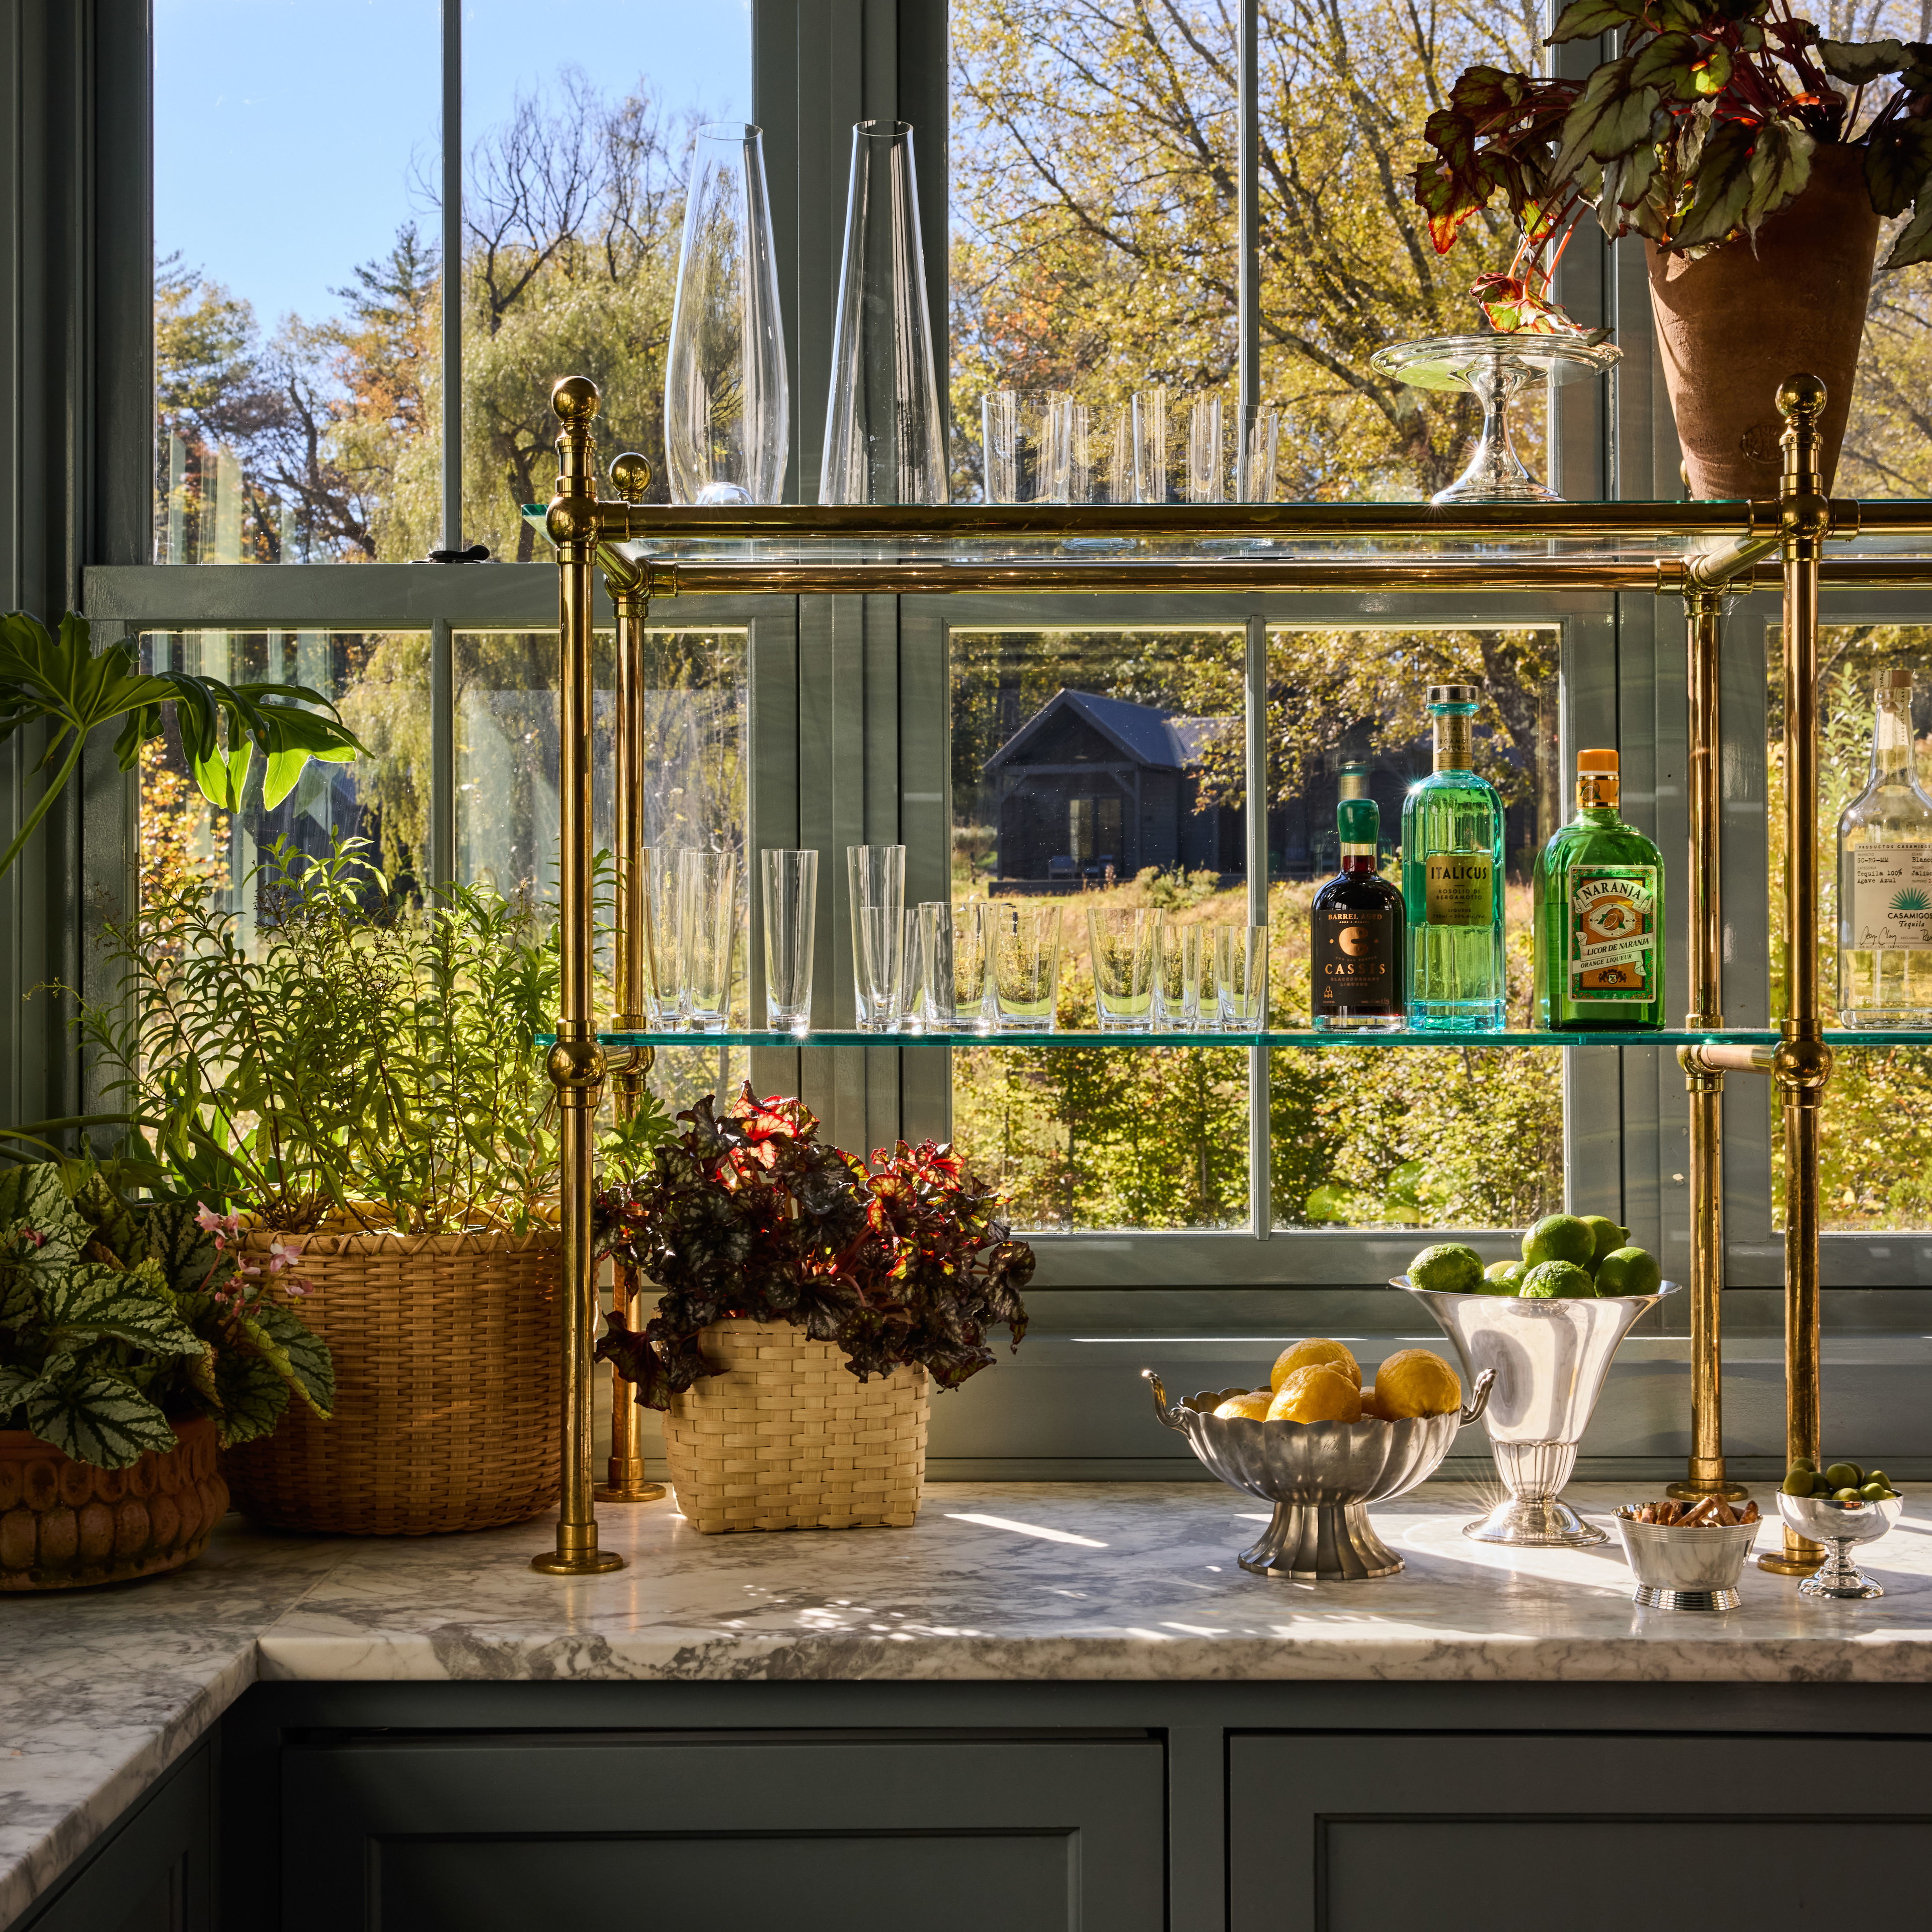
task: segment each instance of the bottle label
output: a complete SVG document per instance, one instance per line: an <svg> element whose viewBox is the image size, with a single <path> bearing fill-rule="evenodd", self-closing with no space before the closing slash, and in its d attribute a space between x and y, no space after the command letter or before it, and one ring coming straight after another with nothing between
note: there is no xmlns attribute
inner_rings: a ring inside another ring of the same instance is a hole
<svg viewBox="0 0 1932 1932"><path fill-rule="evenodd" d="M1570 873L1569 881L1569 973L1573 998L1641 1002L1652 999L1656 992L1657 869L1649 866L1580 866Z"/></svg>
<svg viewBox="0 0 1932 1932"><path fill-rule="evenodd" d="M1425 920L1430 926L1462 927L1490 926L1494 916L1494 860L1490 854L1443 853L1428 854L1425 860Z"/></svg>
<svg viewBox="0 0 1932 1932"><path fill-rule="evenodd" d="M1932 948L1932 844L1902 842L1868 844L1851 850L1852 945L1858 950L1919 950Z"/></svg>
<svg viewBox="0 0 1932 1932"><path fill-rule="evenodd" d="M1397 971L1401 928L1390 909L1316 908L1310 926L1313 1010L1316 1016L1327 1017L1365 1011L1384 1016L1400 1012L1403 1005Z"/></svg>

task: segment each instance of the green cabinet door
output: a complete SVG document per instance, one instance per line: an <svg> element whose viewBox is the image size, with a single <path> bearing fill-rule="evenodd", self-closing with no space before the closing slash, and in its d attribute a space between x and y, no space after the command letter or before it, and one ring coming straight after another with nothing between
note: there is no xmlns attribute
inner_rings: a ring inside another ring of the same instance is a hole
<svg viewBox="0 0 1932 1932"><path fill-rule="evenodd" d="M524 1932L548 1926L623 1924L643 1932L1156 1932L1164 1922L1163 1752L1147 1737L1058 1740L817 1734L568 1734L369 1737L291 1745L283 1756L283 1932Z"/></svg>

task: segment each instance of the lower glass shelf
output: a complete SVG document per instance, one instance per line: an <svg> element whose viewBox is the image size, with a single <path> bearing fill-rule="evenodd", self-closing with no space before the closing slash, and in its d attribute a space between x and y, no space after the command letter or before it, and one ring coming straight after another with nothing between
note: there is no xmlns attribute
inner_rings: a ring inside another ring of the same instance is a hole
<svg viewBox="0 0 1932 1932"><path fill-rule="evenodd" d="M1591 1032L1410 1030L1366 1033L1319 1033L1305 1029L1260 1032L1217 1030L998 1032L922 1030L886 1034L844 1030L818 1030L801 1035L766 1030L733 1030L710 1032L673 1030L601 1033L599 1043L610 1048L740 1046L772 1048L810 1047L1077 1047L1108 1048L1254 1046L1304 1048L1340 1046L1430 1047L1674 1046L1688 1044L1773 1045L1780 1037L1774 1030L1738 1030ZM1835 1047L1915 1045L1932 1048L1932 1033L1827 1032L1826 1040ZM538 1035L539 1044L550 1045L554 1035Z"/></svg>

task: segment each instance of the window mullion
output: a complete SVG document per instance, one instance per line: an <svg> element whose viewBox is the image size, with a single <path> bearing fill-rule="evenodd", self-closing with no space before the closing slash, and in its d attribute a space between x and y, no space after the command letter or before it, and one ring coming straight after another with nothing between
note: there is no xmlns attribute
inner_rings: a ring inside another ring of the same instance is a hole
<svg viewBox="0 0 1932 1932"><path fill-rule="evenodd" d="M1238 218L1238 315L1239 404L1242 414L1236 429L1238 448L1245 448L1246 412L1261 401L1259 357L1258 125L1258 0L1239 0Z"/></svg>
<svg viewBox="0 0 1932 1932"><path fill-rule="evenodd" d="M452 551L464 548L462 484L462 248L463 223L461 0L442 0L441 346L442 422L441 425L442 544Z"/></svg>
<svg viewBox="0 0 1932 1932"><path fill-rule="evenodd" d="M1245 839L1249 923L1264 926L1269 923L1267 758L1268 620L1252 614L1246 622L1244 735L1246 791ZM1258 1044L1249 1049L1250 1162L1250 1230L1257 1240L1268 1240L1272 1232L1270 1108L1269 1048ZM1269 1024L1280 1024L1270 1014Z"/></svg>

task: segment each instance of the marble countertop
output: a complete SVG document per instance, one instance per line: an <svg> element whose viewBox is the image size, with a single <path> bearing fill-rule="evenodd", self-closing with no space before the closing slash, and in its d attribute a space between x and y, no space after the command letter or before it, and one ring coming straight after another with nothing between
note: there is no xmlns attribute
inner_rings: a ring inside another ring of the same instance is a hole
<svg viewBox="0 0 1932 1932"><path fill-rule="evenodd" d="M1234 1560L1267 1520L1265 1506L1215 1485L934 1484L914 1529L700 1537L666 1502L600 1512L604 1541L631 1559L623 1572L569 1582L537 1575L525 1560L549 1540L544 1523L461 1538L359 1540L258 1535L229 1520L200 1562L174 1575L104 1591L0 1598L0 1928L11 1923L256 1679L1437 1679L1920 1682L1932 1680L1932 1496L1911 1495L1896 1530L1859 1557L1888 1594L1867 1604L1814 1603L1786 1580L1748 1569L1742 1608L1718 1616L1637 1610L1617 1543L1588 1551L1508 1551L1467 1541L1460 1526L1495 1498L1471 1484L1439 1482L1373 1512L1378 1532L1408 1566L1394 1579L1318 1586L1249 1576ZM1575 1484L1566 1494L1586 1514L1604 1520L1626 1488Z"/></svg>

